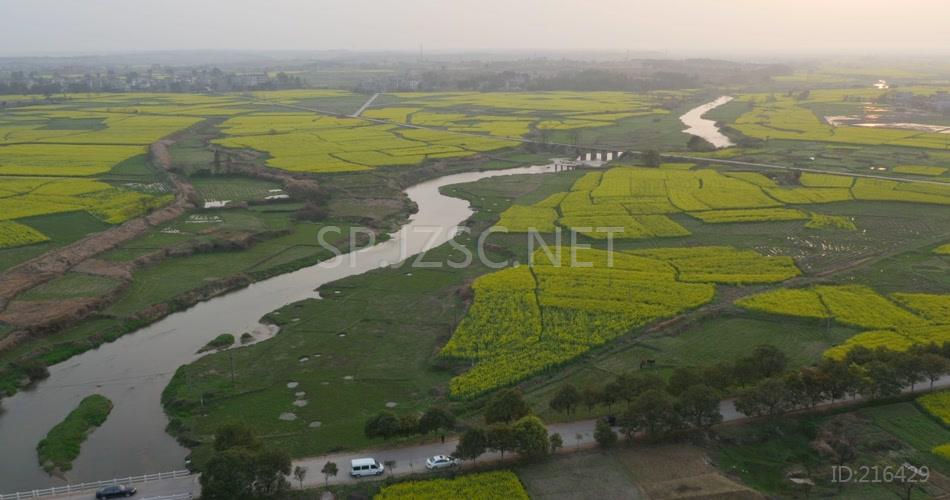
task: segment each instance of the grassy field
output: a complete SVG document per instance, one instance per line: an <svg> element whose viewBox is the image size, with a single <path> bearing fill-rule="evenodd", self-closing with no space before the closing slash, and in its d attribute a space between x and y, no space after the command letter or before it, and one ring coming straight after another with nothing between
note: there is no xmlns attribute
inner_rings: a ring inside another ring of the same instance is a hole
<svg viewBox="0 0 950 500"><path fill-rule="evenodd" d="M724 476L708 463L703 449L687 444L651 445L621 446L611 450L595 450L554 456L545 463L522 465L515 470L532 499L572 499L605 498L634 500L644 498L666 499L687 497L708 498L759 498L756 493ZM565 446L571 446L569 436Z"/></svg>
<svg viewBox="0 0 950 500"><path fill-rule="evenodd" d="M211 433L221 422L240 421L253 426L297 457L335 449L356 448L379 443L363 437L363 421L393 401L397 412L419 411L446 398L448 382L454 373L451 368L435 361L439 346L443 345L464 313L465 303L460 294L466 283L489 269L479 264L463 269L414 269L405 265L395 269L382 269L336 282L321 289L322 300L312 300L286 306L269 317L283 325L280 334L265 342L231 351L237 371L234 387L219 377L218 367L230 360L214 353L180 369L164 394L166 409L175 423L175 432L201 443L195 453L200 461ZM540 199L573 182L577 175L571 173L561 176L524 176L521 183L480 183L447 188L451 192L468 193L483 205L505 207L505 200L524 195L528 199ZM426 260L460 259L449 246L431 251ZM299 408L292 405L297 391L303 391L312 403ZM484 214L476 214L481 229L494 223ZM293 421L279 420L280 414L291 412L298 417ZM205 410L197 411L194 405L204 394ZM309 356L309 362L297 362L301 356ZM292 390L287 387L289 382L300 384ZM321 422L318 428L310 427L310 422ZM314 402L334 401L333 405Z"/></svg>
<svg viewBox="0 0 950 500"><path fill-rule="evenodd" d="M447 399L449 380L470 365L447 367L436 362L439 350L465 313L466 304L456 292L489 270L478 266L461 271L414 270L406 269L381 270L328 286L325 300L285 307L276 317L286 324L281 334L267 342L234 351L239 380L234 388L221 376L227 359L215 354L183 368L176 379L190 378L192 388L173 383L166 395L170 414L176 419L182 434L203 444L217 424L237 420L253 425L296 455L310 455L341 447L355 448L377 444L362 437L362 422L389 401L397 402L396 412L415 411ZM701 366L742 356L756 345L773 344L787 354L793 365L815 362L826 349L858 333L858 329L819 322L783 320L735 313L708 319L672 334L645 337L625 336L602 349L594 350L557 371L522 383L534 408L548 419L564 418L547 410L548 398L563 382L579 386L637 368L643 358L657 359L661 375L678 366ZM867 233L866 238L849 231L828 230L818 233L805 227L805 221L746 223L712 226L673 214L690 232L681 245L730 245L772 255L792 255L808 276L888 251L903 256L902 249L916 246L933 259L934 228L943 228L947 216L941 207L902 203L851 202L821 205L822 212L849 214ZM533 205L569 189L584 173L567 172L551 176L526 176L515 179L490 179L443 189L446 193L468 199L479 209L473 217L476 229L490 227L511 204ZM493 235L490 242L511 252L508 256L525 262L528 254L524 235ZM664 241L639 240L614 242L620 250L646 250L670 246ZM292 407L296 389L333 404ZM214 397L206 398L206 413L194 413L193 406L203 392ZM278 420L280 413L297 414L295 422ZM886 279L903 281L906 274L894 272ZM733 296L733 287L722 287L723 299ZM290 362L304 355L311 356L307 363ZM301 384L292 391L285 385L292 381ZM322 422L319 428L307 427L312 420ZM463 414L469 403L455 403ZM432 256L448 254L449 249L441 249ZM385 361L399 359L398 366Z"/></svg>
<svg viewBox="0 0 950 500"><path fill-rule="evenodd" d="M171 247L193 239L204 240L206 228L221 225L220 237L226 237L232 231L282 231L288 234L275 233L245 250L214 250L166 260L134 272L132 286L105 313L123 317L129 316L153 304L167 302L184 292L197 288L212 280L243 274L254 276L265 276L275 271L306 262L312 263L329 256L329 252L319 246L314 235L322 225L303 222L291 223L284 213L245 211L224 212L209 217L219 217L221 222L195 223L194 214L165 227L179 229L181 233L155 231L105 255L106 259L125 260L166 247Z"/></svg>
<svg viewBox="0 0 950 500"><path fill-rule="evenodd" d="M56 301L73 299L83 297L93 297L102 295L110 291L118 285L118 280L111 278L75 272L69 272L60 277L29 290L17 296L17 300L32 301Z"/></svg>
<svg viewBox="0 0 950 500"><path fill-rule="evenodd" d="M714 461L721 471L738 476L747 484L766 494L787 496L804 494L802 488L787 479L786 474L791 473L815 481L809 494L853 498L891 498L901 490L900 485L887 483L831 483L831 462L817 453L811 445L818 429L833 424L846 426L850 434L856 437L856 457L847 464L856 472L861 465L898 466L905 462L918 466L930 466L932 480L916 485L913 498L932 498L946 493L950 484L946 476L950 462L932 453L932 447L947 442L950 432L921 412L911 403L896 403L826 416L787 417L781 421L724 429L722 444L714 447Z"/></svg>
<svg viewBox="0 0 950 500"><path fill-rule="evenodd" d="M41 466L49 473L70 471L72 461L79 456L80 447L88 434L104 423L112 409L112 402L106 397L95 394L83 399L76 408L66 416L64 420L52 428L37 446L38 459Z"/></svg>
<svg viewBox="0 0 950 500"><path fill-rule="evenodd" d="M9 248L0 248L0 271L4 270L47 251L66 245L83 237L106 229L111 226L88 213L83 211L30 217L19 219L16 223L25 225L44 235L51 235L55 238L25 246L21 246Z"/></svg>

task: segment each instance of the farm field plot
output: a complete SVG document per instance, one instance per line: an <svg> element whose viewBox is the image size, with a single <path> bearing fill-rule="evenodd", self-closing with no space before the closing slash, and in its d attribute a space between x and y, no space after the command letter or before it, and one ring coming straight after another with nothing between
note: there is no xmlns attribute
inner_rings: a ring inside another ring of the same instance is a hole
<svg viewBox="0 0 950 500"><path fill-rule="evenodd" d="M515 470L531 499L546 500L581 500L589 498L610 498L620 500L638 500L643 498L625 466L618 459L615 452L578 452L553 456L545 462L520 466ZM571 439L565 439L569 444Z"/></svg>
<svg viewBox="0 0 950 500"><path fill-rule="evenodd" d="M869 348L882 347L902 351L915 344L941 343L950 340L950 315L946 314L949 304L947 295L919 294L894 294L895 302L879 294L869 287L857 285L840 285L836 286L820 286L804 289L783 289L766 292L738 300L736 304L746 309L767 313L817 319L832 319L842 324L867 329L826 352L826 356L839 359L844 357L854 346L863 346ZM920 315L915 315L912 311L918 311ZM901 307L898 303L905 305L907 309Z"/></svg>
<svg viewBox="0 0 950 500"><path fill-rule="evenodd" d="M379 125L359 119L323 116L305 112L281 112L244 115L227 120L220 126L226 137L214 142L225 147L255 149L269 154L268 165L286 170L321 173L367 170L381 166L416 165L429 158L445 158L471 156L480 152L513 147L517 142L486 136L482 137L458 135L445 132L419 129L402 130L395 125Z"/></svg>
<svg viewBox="0 0 950 500"><path fill-rule="evenodd" d="M29 245L50 240L49 238L33 228L25 225L9 221L0 221L0 248L8 248Z"/></svg>
<svg viewBox="0 0 950 500"><path fill-rule="evenodd" d="M0 270L4 270L41 253L70 243L90 234L107 229L110 225L98 218L85 211L66 212L20 219L15 222L5 221L5 223L27 226L43 236L44 240L27 245L0 248Z"/></svg>
<svg viewBox="0 0 950 500"><path fill-rule="evenodd" d="M861 127L845 125L834 126L826 122L823 116L818 116L813 109L832 103L839 103L857 99L871 101L883 95L885 91L873 89L812 90L805 96L794 97L785 95L763 94L749 94L738 97L740 102L752 103L753 109L738 117L733 126L745 135L765 140L784 139L866 145L892 145L932 149L945 149L947 142L946 134L878 127Z"/></svg>
<svg viewBox="0 0 950 500"><path fill-rule="evenodd" d="M594 346L601 345L651 321L672 316L711 301L715 293L715 283L776 282L795 276L799 272L791 259L762 256L755 252L742 252L726 247L669 249L612 255L599 250L572 251L558 247L556 253L536 252L530 265L511 268L481 277L473 285L475 301L440 354L445 358L471 360L475 367L450 381L450 389L454 397L470 398L492 389L509 384L574 359ZM590 263L592 267L574 267L577 262Z"/></svg>
<svg viewBox="0 0 950 500"><path fill-rule="evenodd" d="M929 176L933 177L940 176L947 172L950 169L942 167L911 165L898 165L893 168L893 172L922 176Z"/></svg>
<svg viewBox="0 0 950 500"><path fill-rule="evenodd" d="M89 179L70 178L18 177L0 177L0 220L10 221L29 217L68 212L85 211L111 224L119 223L147 212L171 201L171 195L156 196L116 187L110 184Z"/></svg>
<svg viewBox="0 0 950 500"><path fill-rule="evenodd" d="M235 202L248 201L264 201L268 196L286 195L278 183L243 177L228 177L217 176L213 177L192 177L190 181L200 196L206 201L231 201Z"/></svg>
<svg viewBox="0 0 950 500"><path fill-rule="evenodd" d="M226 137L215 142L225 147L254 149L269 154L268 165L288 170L320 173L357 171L386 166L417 165L428 159L468 157L483 152L493 151L520 145L517 140L535 130L557 130L609 126L624 118L667 113L661 106L665 97L658 94L634 94L613 92L537 93L445 93L395 94L396 102L369 109L362 116L370 120L384 120L392 124L359 119L323 116L303 111L253 113L230 118L220 126ZM305 92L274 93L263 98L286 104L313 104L319 96L306 97ZM399 124L425 128L399 127Z"/></svg>
<svg viewBox="0 0 950 500"><path fill-rule="evenodd" d="M34 227L31 232L19 227L17 236L10 232L27 218L79 212L85 212L109 224L118 224L169 203L173 199L167 186L152 169L147 160L148 145L171 134L182 131L210 117L225 116L248 111L235 106L245 101L233 97L184 94L123 93L119 94L88 94L60 97L53 103L14 107L0 111L0 221L5 221L1 248L13 246L9 242L18 241L18 245L53 240L51 244L31 247L36 251L68 243L70 231L62 227L50 232Z"/></svg>
<svg viewBox="0 0 950 500"><path fill-rule="evenodd" d="M450 498L483 499L495 499L528 500L528 495L517 476L509 471L497 471L462 475L449 479L435 479L408 481L384 487L374 496L374 500L438 500Z"/></svg>
<svg viewBox="0 0 950 500"><path fill-rule="evenodd" d="M796 470L813 482L810 494L843 498L893 498L897 490L894 485L886 483L833 483L828 472L833 461L817 452L812 445L816 430L843 427L851 431L854 452L849 462L856 469L861 466L897 466L908 463L929 468L931 480L916 484L911 493L913 498L938 498L947 494L948 484L946 476L950 462L936 453L936 447L950 440L950 432L911 403L904 402L865 408L855 411L824 416L808 415L790 418L770 429L765 424L753 424L725 429L722 443L715 445L709 450L717 469L736 475L746 484L771 497L793 497L801 490L785 476L788 470Z"/></svg>
<svg viewBox="0 0 950 500"><path fill-rule="evenodd" d="M66 300L83 297L92 297L104 295L117 286L119 281L112 278L72 272L30 290L18 296L16 300L31 301L55 301Z"/></svg>
<svg viewBox="0 0 950 500"><path fill-rule="evenodd" d="M498 225L515 233L531 230L554 232L558 227L571 228L594 239L605 239L609 228L621 228L612 232L612 238L629 239L688 236L690 231L667 216L672 213L682 212L710 224L808 220L806 227L814 229L856 230L855 222L848 217L802 211L798 206L858 200L895 201L943 205L950 204L950 186L922 185L875 179L859 179L838 175L804 173L800 179L801 186L778 186L772 179L755 172L723 172L709 169L691 170L618 167L602 172L591 172L576 181L569 192L551 196L531 206L514 205L504 212Z"/></svg>

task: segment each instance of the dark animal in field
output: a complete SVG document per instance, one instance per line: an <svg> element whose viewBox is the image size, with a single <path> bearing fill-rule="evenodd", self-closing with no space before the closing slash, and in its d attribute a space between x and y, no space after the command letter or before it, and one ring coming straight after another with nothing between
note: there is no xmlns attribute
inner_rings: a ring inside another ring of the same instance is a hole
<svg viewBox="0 0 950 500"><path fill-rule="evenodd" d="M654 359L648 359L646 360L641 360L640 365L640 369L642 370L645 368L649 368L651 369L655 367L656 360Z"/></svg>

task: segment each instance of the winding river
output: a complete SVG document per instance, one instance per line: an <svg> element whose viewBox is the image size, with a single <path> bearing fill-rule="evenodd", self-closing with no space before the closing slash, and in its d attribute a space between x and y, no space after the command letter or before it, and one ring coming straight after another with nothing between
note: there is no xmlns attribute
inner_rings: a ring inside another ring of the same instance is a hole
<svg viewBox="0 0 950 500"><path fill-rule="evenodd" d="M85 397L96 392L107 396L116 404L106 423L90 435L67 477L73 482L86 481L181 469L188 451L163 430L168 422L160 404L160 394L178 367L196 359L196 351L220 333L253 331L258 338L274 334L258 319L287 304L317 296L315 289L327 283L401 261L450 240L459 224L473 213L467 201L440 194L440 187L504 175L550 173L558 168L554 164L448 175L412 186L404 191L418 206L418 212L387 241L297 271L267 279L240 290L201 303L50 368L50 378L1 402L6 412L0 413L0 493L38 488L65 483L62 479L49 477L37 464L35 447L41 438ZM701 116L733 98L724 96L686 112L681 119L689 128L684 132L700 136L719 148L733 145L712 121ZM432 228L442 229L434 238Z"/></svg>
<svg viewBox="0 0 950 500"><path fill-rule="evenodd" d="M729 147L734 145L729 138L720 131L715 121L703 118L703 115L716 108L733 100L732 96L722 96L714 100L692 109L679 118L688 128L682 131L685 133L701 137L717 148L722 148Z"/></svg>
<svg viewBox="0 0 950 500"><path fill-rule="evenodd" d="M473 213L467 201L440 194L440 187L504 175L549 173L556 171L555 164L501 170L455 174L417 184L404 191L418 206L418 212L389 240L318 264L256 283L244 289L203 302L50 368L50 377L33 388L3 400L4 413L0 414L0 493L45 487L65 481L47 476L37 464L35 447L48 431L89 394L100 393L110 398L116 405L105 424L90 435L68 476L71 482L86 481L180 469L188 452L164 431L167 419L160 405L160 395L176 369L194 360L196 351L221 332L254 331L257 336L269 336L268 327L259 323L260 317L289 303L316 296L315 289L324 284L392 264L444 243L453 236L458 225ZM442 228L434 239L430 228Z"/></svg>

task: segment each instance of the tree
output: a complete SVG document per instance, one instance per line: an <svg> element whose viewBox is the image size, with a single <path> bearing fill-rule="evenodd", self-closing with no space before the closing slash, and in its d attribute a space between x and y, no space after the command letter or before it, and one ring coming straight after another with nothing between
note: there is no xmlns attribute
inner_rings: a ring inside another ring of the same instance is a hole
<svg viewBox="0 0 950 500"><path fill-rule="evenodd" d="M638 397L621 417L621 426L628 439L632 439L636 432L642 431L647 433L650 437L655 437L663 432L676 427L677 423L677 417L671 397L665 391L651 389L646 391Z"/></svg>
<svg viewBox="0 0 950 500"><path fill-rule="evenodd" d="M486 451L487 443L485 432L481 429L477 428L470 428L461 435L459 442L454 453L454 456L463 460L472 460L473 462Z"/></svg>
<svg viewBox="0 0 950 500"><path fill-rule="evenodd" d="M674 395L680 395L687 389L695 385L704 384L704 377L702 371L696 368L690 367L677 367L671 374L668 384L668 392Z"/></svg>
<svg viewBox="0 0 950 500"><path fill-rule="evenodd" d="M641 154L641 158L645 166L652 167L659 167L662 161L660 153L654 149L650 149L645 151Z"/></svg>
<svg viewBox="0 0 950 500"><path fill-rule="evenodd" d="M751 384L763 379L775 376L784 372L787 364L787 356L775 347L770 345L762 345L756 347L751 355L738 359L735 363L734 368L736 377L739 381Z"/></svg>
<svg viewBox="0 0 950 500"><path fill-rule="evenodd" d="M559 433L553 433L549 435L550 449L551 454L556 453L558 449L562 448L564 444L563 439Z"/></svg>
<svg viewBox="0 0 950 500"><path fill-rule="evenodd" d="M789 399L789 392L784 381L779 378L769 378L761 381L754 386L740 392L735 401L735 406L738 411L749 416L765 416L772 417L785 412L791 408L791 403Z"/></svg>
<svg viewBox="0 0 950 500"><path fill-rule="evenodd" d="M603 448L609 448L614 446L617 441L617 435L605 420L601 419L598 419L595 426L594 437L598 444Z"/></svg>
<svg viewBox="0 0 950 500"><path fill-rule="evenodd" d="M328 486L328 482L330 477L334 477L338 474L338 469L337 464L331 461L329 461L322 467L321 472L325 477L325 486L329 487Z"/></svg>
<svg viewBox="0 0 950 500"><path fill-rule="evenodd" d="M653 374L637 373L631 374L623 374L617 378L617 382L619 390L619 396L629 404L639 397L643 392L656 389L663 390L665 386L665 382L658 376Z"/></svg>
<svg viewBox="0 0 950 500"><path fill-rule="evenodd" d="M573 413L576 406L581 402L582 398L580 392L571 384L564 384L557 392L550 402L549 405L552 410L569 414Z"/></svg>
<svg viewBox="0 0 950 500"><path fill-rule="evenodd" d="M912 391L914 390L916 383L923 381L925 378L921 361L923 354L919 354L908 352L897 352L893 365L902 379L904 383L910 385Z"/></svg>
<svg viewBox="0 0 950 500"><path fill-rule="evenodd" d="M847 362L828 358L824 358L818 365L817 369L822 373L822 378L826 384L825 393L828 398L833 402L837 399L842 399L855 390L858 383L858 379L855 371Z"/></svg>
<svg viewBox="0 0 950 500"><path fill-rule="evenodd" d="M493 450L498 451L503 459L506 451L511 451L516 449L518 445L518 439L513 427L511 425L503 423L496 423L487 427L484 432L486 443L486 447Z"/></svg>
<svg viewBox="0 0 950 500"><path fill-rule="evenodd" d="M367 438L375 438L380 437L384 439L388 439L397 435L401 432L402 427L399 419L394 413L387 411L382 411L369 419L364 426L364 433Z"/></svg>
<svg viewBox="0 0 950 500"><path fill-rule="evenodd" d="M920 356L919 361L922 373L930 381L930 390L933 391L934 382L946 373L950 367L946 358L936 354L931 353L927 353Z"/></svg>
<svg viewBox="0 0 950 500"><path fill-rule="evenodd" d="M606 406L607 406L608 411L611 411L612 407L619 399L620 387L618 381L614 381L607 384L600 395L600 402Z"/></svg>
<svg viewBox="0 0 950 500"><path fill-rule="evenodd" d="M452 413L445 409L440 407L431 407L423 414L419 420L418 426L420 433L427 433L441 430L443 431L451 429L455 426L455 417Z"/></svg>
<svg viewBox="0 0 950 500"><path fill-rule="evenodd" d="M550 451L550 445L547 428L539 418L532 415L520 418L513 426L517 444L517 452L524 457L531 460L537 460L547 457Z"/></svg>
<svg viewBox="0 0 950 500"><path fill-rule="evenodd" d="M681 393L676 405L677 410L682 419L696 428L705 429L722 421L722 415L720 411L720 400L719 395L714 389L702 384L698 384L689 387Z"/></svg>
<svg viewBox="0 0 950 500"><path fill-rule="evenodd" d="M295 466L293 472L293 476L298 482L301 489L303 489L303 482L307 473L307 468L300 466Z"/></svg>
<svg viewBox="0 0 950 500"><path fill-rule="evenodd" d="M252 459L253 451L243 448L233 448L226 450L216 451L206 464L199 479L202 491L202 498L210 500L217 500L246 499L252 497L251 486L253 482L253 472L250 466Z"/></svg>
<svg viewBox="0 0 950 500"><path fill-rule="evenodd" d="M602 391L592 385L586 385L581 392L581 401L587 408L589 412L602 401Z"/></svg>
<svg viewBox="0 0 950 500"><path fill-rule="evenodd" d="M414 413L409 413L399 417L398 424L397 434L410 435L415 434L420 432L419 423L419 417Z"/></svg>
<svg viewBox="0 0 950 500"><path fill-rule="evenodd" d="M233 448L239 447L256 450L263 446L261 442L257 437L252 429L244 425L238 424L227 424L217 429L214 435L213 447L215 451L221 451Z"/></svg>
<svg viewBox="0 0 950 500"><path fill-rule="evenodd" d="M902 382L898 376L896 369L882 361L874 360L867 363L863 366L864 374L862 388L862 392L873 398L879 398L893 396L901 393Z"/></svg>
<svg viewBox="0 0 950 500"><path fill-rule="evenodd" d="M831 385L827 373L816 367L807 367L800 370L798 374L800 395L802 403L808 407L811 408L821 403L828 398Z"/></svg>
<svg viewBox="0 0 950 500"><path fill-rule="evenodd" d="M290 486L285 477L291 473L291 461L286 452L266 449L251 429L240 425L226 425L216 431L213 446L214 452L206 464L200 479L203 497L212 500L223 499L245 499L255 497L265 497L279 494Z"/></svg>
<svg viewBox="0 0 950 500"><path fill-rule="evenodd" d="M265 497L277 495L289 489L289 484L285 478L291 474L291 460L287 451L264 449L258 453L253 462L254 478L252 490L254 495L260 497Z"/></svg>
<svg viewBox="0 0 950 500"><path fill-rule="evenodd" d="M484 418L486 423L489 424L500 422L509 423L531 414L530 406L524 401L520 391L516 389L503 389L490 398L486 404Z"/></svg>

